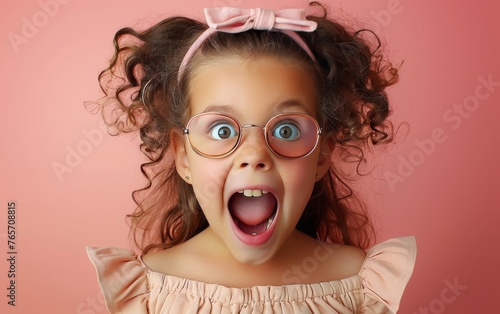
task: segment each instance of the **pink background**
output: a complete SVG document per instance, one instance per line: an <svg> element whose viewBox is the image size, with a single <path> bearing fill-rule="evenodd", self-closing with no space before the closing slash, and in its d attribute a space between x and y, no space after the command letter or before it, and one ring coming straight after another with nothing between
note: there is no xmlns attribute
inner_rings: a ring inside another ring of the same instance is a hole
<svg viewBox="0 0 500 314"><path fill-rule="evenodd" d="M128 247L128 228L123 217L135 208L130 193L145 182L138 169L142 158L136 146L138 140L133 136L113 138L100 131L98 118L86 112L82 102L100 97L96 76L111 55L111 37L122 26L144 26L172 14L200 16L202 6L235 5L245 7L269 6L268 1L243 0L125 1L86 2L82 1L28 0L0 4L2 105L0 141L1 145L0 240L0 313L105 313L94 270L85 253L85 245ZM499 4L495 1L413 1L409 0L329 1L333 9L339 8L379 30L388 43L391 56L396 63L404 60L400 83L388 91L395 107L394 122L406 121L412 126L406 139L390 150L388 155L374 160L380 166L356 184L367 201L379 230L379 241L392 237L412 234L417 237L419 251L416 269L403 298L400 313L466 313L491 313L497 304L499 272L498 218L500 187L499 149L500 135L498 124L500 89ZM7 307L6 219L8 201L17 201L17 307ZM294 0L273 1L271 8L294 5ZM67 172L57 174L53 168L53 163L68 164ZM486 88L479 77L498 82ZM465 103L467 107L461 114L452 110ZM81 159L70 158L71 151L79 151ZM13 36L23 37L23 42L12 43ZM447 287L454 283L460 286L455 292ZM35 28L25 25L36 22ZM387 183L388 178L400 180Z"/></svg>

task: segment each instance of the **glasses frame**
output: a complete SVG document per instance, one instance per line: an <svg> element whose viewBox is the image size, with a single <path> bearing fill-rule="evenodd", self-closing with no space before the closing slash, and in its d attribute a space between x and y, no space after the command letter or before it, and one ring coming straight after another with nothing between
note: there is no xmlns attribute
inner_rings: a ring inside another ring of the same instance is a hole
<svg viewBox="0 0 500 314"><path fill-rule="evenodd" d="M200 156L212 159L216 159L223 158L231 154L240 146L242 139L243 129L252 128L262 128L266 144L269 150L276 156L286 159L298 159L307 157L315 150L318 145L320 137L322 133L322 129L316 119L309 115L304 113L290 112L278 114L270 118L265 125L257 124L246 124L242 125L235 117L226 113L216 112L204 112L193 115L182 129L182 133L187 136L189 144L195 152ZM270 123L276 119L287 115L303 116L309 119L313 122L317 129L316 136L316 140L314 146L305 154L294 157L285 156L280 154L273 149L269 143L267 130ZM234 145L228 152L218 155L207 154L199 150L192 143L189 134L189 126L192 121L198 117L205 115L220 115L233 120L239 129L237 141Z"/></svg>

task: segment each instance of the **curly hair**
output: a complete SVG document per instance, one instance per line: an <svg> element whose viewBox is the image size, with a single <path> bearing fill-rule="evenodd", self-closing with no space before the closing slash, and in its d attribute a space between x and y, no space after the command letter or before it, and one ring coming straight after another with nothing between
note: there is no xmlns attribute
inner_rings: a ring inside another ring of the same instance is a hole
<svg viewBox="0 0 500 314"><path fill-rule="evenodd" d="M318 23L317 29L312 33L298 32L315 55L317 63L313 62L295 42L283 33L253 30L238 34L216 33L204 42L188 64L182 78L178 80L179 66L187 50L200 34L208 28L206 24L184 17L168 18L141 32L126 27L116 32L113 43L116 50L108 67L99 74L99 82L105 96L98 101L103 117L110 127L110 134L119 134L138 130L142 141L140 148L149 161L141 165L141 171L149 182L144 188L134 191L131 195L138 206L129 216L134 242L143 253L172 247L189 239L209 226L191 187L177 174L171 148L170 135L172 130L182 127L188 117L188 87L191 74L202 63L228 55L255 56L275 56L294 60L312 71L315 78L320 99L318 103L318 119L323 131L321 139L333 145L336 155L332 154L332 164L325 176L315 184L312 196L295 228L317 239L366 248L371 244L375 234L365 208L339 174L335 161L341 159L360 165L365 159L364 151L372 145L390 142L392 138L392 126L387 119L390 113L389 103L385 89L398 81L398 72L380 51L380 41L374 33L368 30L349 31L346 27L327 17L327 10L320 4L315 2L310 5L320 7L323 14L306 17ZM371 44L362 34L370 34L376 42Z"/></svg>

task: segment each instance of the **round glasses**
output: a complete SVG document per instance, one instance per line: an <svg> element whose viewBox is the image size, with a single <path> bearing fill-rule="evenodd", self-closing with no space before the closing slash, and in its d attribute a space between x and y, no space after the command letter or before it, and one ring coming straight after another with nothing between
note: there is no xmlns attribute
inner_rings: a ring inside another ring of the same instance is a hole
<svg viewBox="0 0 500 314"><path fill-rule="evenodd" d="M211 158L221 158L227 156L236 150L241 142L243 129L256 127L263 129L266 143L268 147L275 155L286 158L302 158L307 156L313 152L317 145L321 134L321 129L315 119L307 114L297 113L289 113L279 114L271 118L265 125L251 124L241 125L234 117L222 113L206 112L197 114L191 117L183 130L183 134L187 135L191 146L196 153L204 157Z"/></svg>

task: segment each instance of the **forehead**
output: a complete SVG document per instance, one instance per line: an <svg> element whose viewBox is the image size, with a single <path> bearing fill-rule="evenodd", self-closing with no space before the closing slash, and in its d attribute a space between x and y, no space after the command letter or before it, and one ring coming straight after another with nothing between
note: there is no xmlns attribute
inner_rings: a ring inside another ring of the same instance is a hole
<svg viewBox="0 0 500 314"><path fill-rule="evenodd" d="M230 57L218 58L207 61L201 64L192 72L189 84L189 114L193 115L201 112L214 111L221 111L233 114L238 117L267 118L273 115L284 112L301 112L316 116L317 98L317 90L312 72L307 66L292 60L263 56L250 58Z"/></svg>

